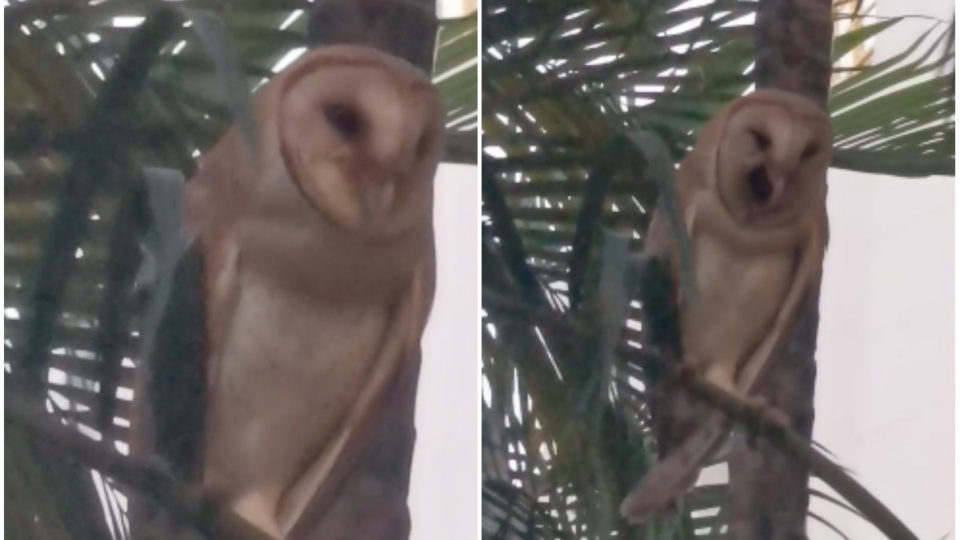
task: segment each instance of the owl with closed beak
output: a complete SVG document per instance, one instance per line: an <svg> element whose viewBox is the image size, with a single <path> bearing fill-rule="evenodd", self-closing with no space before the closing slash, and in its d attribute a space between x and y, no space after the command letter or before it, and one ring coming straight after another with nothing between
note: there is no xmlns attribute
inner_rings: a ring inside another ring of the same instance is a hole
<svg viewBox="0 0 960 540"><path fill-rule="evenodd" d="M402 538L410 524L404 499L414 430L406 421L391 426L398 384L414 392L421 338L433 298L435 269L432 218L433 181L443 145L442 107L436 91L424 74L403 60L366 47L343 45L315 48L260 89L251 100L256 126L256 148L234 127L202 159L197 174L187 183L185 229L197 238L187 260L203 274L200 289L203 342L193 348L204 360L195 366L179 365L170 350L157 352L174 376L161 377L156 369L140 383L153 397L144 409L139 447L156 448L178 474L192 479L228 507L272 538L314 537L326 530L354 530L356 539Z"/></svg>

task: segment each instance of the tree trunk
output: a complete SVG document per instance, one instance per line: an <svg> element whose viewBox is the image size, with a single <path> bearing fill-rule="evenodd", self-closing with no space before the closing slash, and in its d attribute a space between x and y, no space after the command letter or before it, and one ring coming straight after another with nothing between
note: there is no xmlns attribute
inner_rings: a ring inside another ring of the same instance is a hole
<svg viewBox="0 0 960 540"><path fill-rule="evenodd" d="M742 433L735 434L729 461L729 537L736 540L801 540L806 538L809 470L762 440L750 444ZM830 56L833 25L830 0L760 0L755 28L756 69L755 80L757 87L770 87L801 94L826 108L831 72ZM758 385L757 392L788 415L795 431L811 438L814 416L813 401L816 371L814 356L819 318L820 275L805 296L798 319L791 330L787 341Z"/></svg>
<svg viewBox="0 0 960 540"><path fill-rule="evenodd" d="M309 19L307 27L307 42L311 47L324 45L347 44L368 46L404 59L427 73L431 74L438 23L435 14L436 0L319 0Z"/></svg>

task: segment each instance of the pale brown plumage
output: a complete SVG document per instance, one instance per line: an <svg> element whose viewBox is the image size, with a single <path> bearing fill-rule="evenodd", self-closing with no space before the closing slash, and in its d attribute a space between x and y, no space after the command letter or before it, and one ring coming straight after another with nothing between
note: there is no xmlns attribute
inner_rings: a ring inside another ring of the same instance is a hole
<svg viewBox="0 0 960 540"><path fill-rule="evenodd" d="M186 228L196 234L203 261L206 301L207 340L204 431L196 469L204 488L274 538L287 538L306 510L323 529L323 513L333 507L338 530L352 530L362 538L398 538L406 518L405 493L376 498L392 488L378 471L357 471L390 460L391 456L371 456L368 448L397 448L397 463L408 462L412 438L409 426L399 425L393 435L378 427L392 413L381 409L383 397L401 384L406 392L414 392L420 340L432 302L435 270L432 219L433 179L443 145L442 110L438 95L426 76L403 60L360 46L331 46L314 49L259 90L253 100L259 150L254 154L235 127L203 157L198 173L188 184ZM397 514L380 525L341 520L354 511ZM356 493L345 504L341 493Z"/></svg>
<svg viewBox="0 0 960 540"><path fill-rule="evenodd" d="M825 179L831 151L829 119L817 106L801 97L775 90L761 90L728 104L701 130L695 146L677 171L676 184L680 207L692 245L696 302L680 294L680 325L684 364L724 389L745 399L788 330L804 292L821 267L826 240ZM717 412L703 416L700 427L643 477L621 506L621 514L630 521L642 521L681 496L695 481L699 468L722 441L728 429L724 417ZM656 212L649 228L645 252L670 259L674 276L678 276L678 255L661 210Z"/></svg>

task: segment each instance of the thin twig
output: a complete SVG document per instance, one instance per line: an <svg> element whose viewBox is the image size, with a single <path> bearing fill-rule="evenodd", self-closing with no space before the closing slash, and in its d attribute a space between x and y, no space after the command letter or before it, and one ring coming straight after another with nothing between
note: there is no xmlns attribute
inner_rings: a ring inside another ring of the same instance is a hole
<svg viewBox="0 0 960 540"><path fill-rule="evenodd" d="M939 24L949 24L949 21L937 17L917 14L911 14L891 16L887 16L867 14L845 14L834 16L835 20L856 19L867 18L872 19L883 20L916 19L933 21Z"/></svg>
<svg viewBox="0 0 960 540"><path fill-rule="evenodd" d="M147 496L208 537L215 539L246 540L270 540L267 536L233 512L199 490L185 486L159 469L119 455L110 448L54 421L52 416L32 404L39 400L29 398L24 392L11 388L9 383L4 390L5 424L16 426L27 434L89 467L100 471L128 487Z"/></svg>

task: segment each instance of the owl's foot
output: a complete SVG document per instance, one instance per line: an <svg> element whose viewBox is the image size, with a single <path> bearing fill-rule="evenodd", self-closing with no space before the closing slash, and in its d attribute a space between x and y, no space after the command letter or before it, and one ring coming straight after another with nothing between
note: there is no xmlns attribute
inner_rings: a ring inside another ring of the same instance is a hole
<svg viewBox="0 0 960 540"><path fill-rule="evenodd" d="M754 416L760 419L760 423L756 428L749 431L747 442L752 449L756 449L756 437L758 431L773 428L777 428L782 430L789 429L791 425L791 421L788 415L781 409L772 405L763 396L746 396L745 400L747 408L751 411Z"/></svg>

